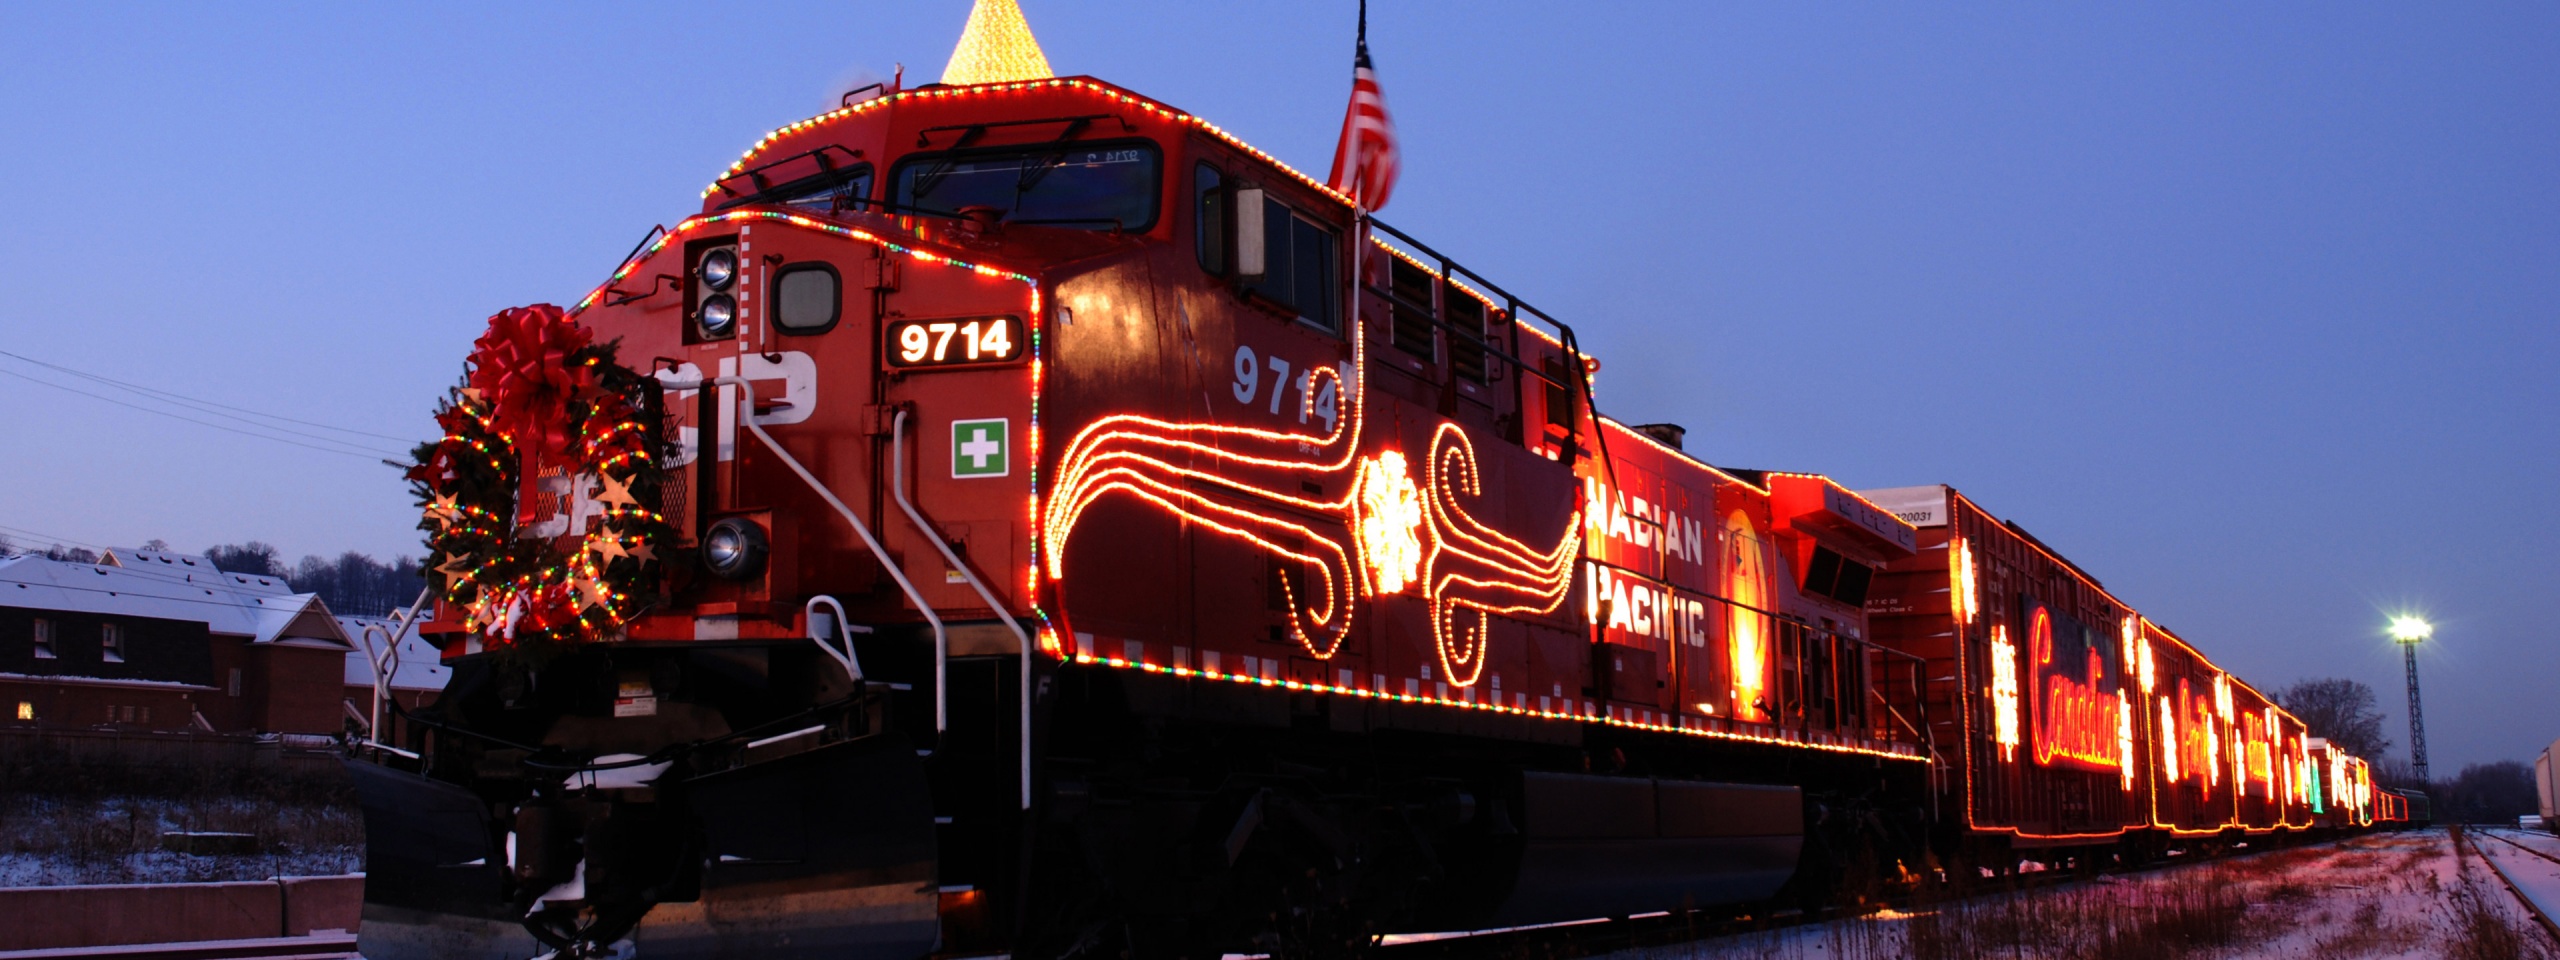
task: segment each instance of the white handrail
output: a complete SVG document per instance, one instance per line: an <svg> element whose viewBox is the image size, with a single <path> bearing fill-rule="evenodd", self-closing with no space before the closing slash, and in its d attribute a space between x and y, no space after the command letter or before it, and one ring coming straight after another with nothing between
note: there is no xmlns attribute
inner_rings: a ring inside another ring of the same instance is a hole
<svg viewBox="0 0 2560 960"><path fill-rule="evenodd" d="M736 419L850 524L887 573L928 621L934 634L935 676L935 728L937 737L947 732L947 671L948 637L943 621L857 515L752 419L752 410L746 410ZM739 387L751 402L753 389L746 377L724 376L689 382L660 380L661 388L668 390L698 389L706 384Z"/></svg>
<svg viewBox="0 0 2560 960"><path fill-rule="evenodd" d="M415 602L407 608L404 615L394 615L398 630L385 630L378 624L367 623L360 633L371 645L373 636L381 636L385 639L366 653L373 674L373 689L369 725L365 735L366 745L389 750L414 758L416 755L381 742L381 731L383 723L383 704L387 689L399 665L398 646L410 631L432 592L431 586L422 588Z"/></svg>
<svg viewBox="0 0 2560 960"><path fill-rule="evenodd" d="M825 652L843 666L852 681L858 683L865 679L853 646L852 634L858 632L867 634L873 632L870 627L851 625L843 607L834 597L822 594L813 596L804 604L804 615L811 626L811 638ZM817 608L822 605L830 608L837 627L837 634L843 644L843 652L839 653L826 639L818 636L815 631Z"/></svg>
<svg viewBox="0 0 2560 960"><path fill-rule="evenodd" d="M953 570L958 571L973 589L1016 635L1019 643L1019 677L1020 800L1023 810L1031 807L1031 660L1033 645L1029 634L984 582L973 568L953 552L942 536L923 516L907 495L904 482L903 427L910 412L902 406L893 417L893 456L892 489L894 499L925 541L933 545Z"/></svg>

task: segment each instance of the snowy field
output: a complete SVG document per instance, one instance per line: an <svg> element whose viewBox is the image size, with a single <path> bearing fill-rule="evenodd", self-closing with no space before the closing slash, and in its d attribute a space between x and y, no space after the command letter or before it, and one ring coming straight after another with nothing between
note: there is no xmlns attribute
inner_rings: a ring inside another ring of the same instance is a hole
<svg viewBox="0 0 2560 960"><path fill-rule="evenodd" d="M360 816L350 805L268 797L179 797L136 795L74 795L0 794L0 887L259 880L279 876L330 875L361 871L363 839ZM256 854L198 855L165 851L162 836L189 830L250 833Z"/></svg>
<svg viewBox="0 0 2560 960"><path fill-rule="evenodd" d="M2456 857L2447 833L2441 829L2375 836L1957 902L1825 924L1612 954L1610 960L1716 960L1748 958L1838 960L2133 960L2137 958L2271 958L2413 960L2556 960L2560 953L2476 854ZM2560 864L2516 854L2499 863L2530 859L2548 867L2552 893L2560 895ZM2494 856L2498 842L2474 838L2478 846ZM2560 838L2543 837L2553 853L2560 856Z"/></svg>

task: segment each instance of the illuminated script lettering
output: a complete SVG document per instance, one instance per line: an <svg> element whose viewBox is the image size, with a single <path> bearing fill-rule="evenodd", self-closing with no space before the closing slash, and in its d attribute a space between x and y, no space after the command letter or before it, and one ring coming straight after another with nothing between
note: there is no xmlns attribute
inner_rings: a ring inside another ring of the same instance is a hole
<svg viewBox="0 0 2560 960"><path fill-rule="evenodd" d="M2085 680L2053 668L2053 626L2050 612L2039 605L2033 612L2029 638L2030 660L2040 687L2030 702L2034 710L2034 760L2041 765L2064 764L2088 769L2114 771L2123 766L2123 756L2118 743L2125 701L2099 690L2104 678L2104 661L2095 649L2085 651Z"/></svg>

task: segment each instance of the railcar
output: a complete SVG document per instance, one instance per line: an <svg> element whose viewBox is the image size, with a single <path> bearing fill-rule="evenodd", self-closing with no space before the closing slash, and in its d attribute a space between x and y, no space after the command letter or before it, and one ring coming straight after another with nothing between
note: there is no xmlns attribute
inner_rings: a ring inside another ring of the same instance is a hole
<svg viewBox="0 0 2560 960"><path fill-rule="evenodd" d="M2367 761L2349 754L2323 738L2309 739L2309 752L2312 759L2315 825L2328 831L2352 830L2371 826L2376 818L2376 792L2372 785Z"/></svg>
<svg viewBox="0 0 2560 960"><path fill-rule="evenodd" d="M2560 750L2560 741L2556 741L2538 753L2534 766L2534 778L2536 786L2538 812L2546 829L2560 832L2560 771L2555 771L2554 756L2555 750Z"/></svg>
<svg viewBox="0 0 2560 960"><path fill-rule="evenodd" d="M1951 862L2007 867L2020 857L2142 859L2182 841L2306 830L2314 824L2313 767L2305 726L2250 686L2217 667L2190 644L2114 596L2102 583L2014 522L2001 519L1952 487L1934 485L1866 491L1866 497L1918 526L1920 550L1887 566L1869 606L1875 638L1887 647L1924 658L1948 683L1931 688L1932 742L1953 774L1941 778L1935 849Z"/></svg>
<svg viewBox="0 0 2560 960"><path fill-rule="evenodd" d="M420 625L456 670L444 698L350 764L366 812L369 858L361 949L367 957L1111 955L1350 952L1389 932L1478 928L1817 897L1851 884L2006 867L2039 850L2298 829L2372 805L2360 763L2305 738L2300 724L2022 531L1940 486L1860 494L1816 473L1718 468L1686 451L1681 429L1603 416L1573 328L1199 117L1093 78L1073 77L893 90L772 132L711 182L690 214L649 236L563 317L636 374L611 400L640 435L606 468L542 457L533 438L449 436L434 461L518 448L515 466L489 460L506 502L478 513L430 495L429 528L486 523L506 542L552 543L580 569L525 571L509 604L465 558L443 557ZM536 650L518 635L549 588L586 642ZM664 528L659 542L597 534L636 515ZM476 386L446 411L481 417ZM594 564L646 575L609 585Z"/></svg>
<svg viewBox="0 0 2560 960"><path fill-rule="evenodd" d="M2412 788L2387 788L2385 792L2397 798L2397 806L2401 814L2398 825L2403 828L2410 827L2425 827L2433 825L2431 798L2423 791Z"/></svg>

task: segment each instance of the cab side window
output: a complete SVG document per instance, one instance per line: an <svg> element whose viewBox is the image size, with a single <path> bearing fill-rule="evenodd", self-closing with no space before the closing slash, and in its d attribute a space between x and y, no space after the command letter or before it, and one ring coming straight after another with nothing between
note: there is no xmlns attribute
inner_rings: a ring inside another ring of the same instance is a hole
<svg viewBox="0 0 2560 960"><path fill-rule="evenodd" d="M1223 189L1223 177L1218 169L1203 162L1195 167L1194 202L1195 238L1198 261L1202 268L1212 275L1224 276L1227 268L1227 197Z"/></svg>
<svg viewBox="0 0 2560 960"><path fill-rule="evenodd" d="M1338 239L1331 230L1266 194L1264 216L1266 271L1260 280L1246 284L1247 291L1295 310L1300 320L1333 333L1340 333L1338 286Z"/></svg>

